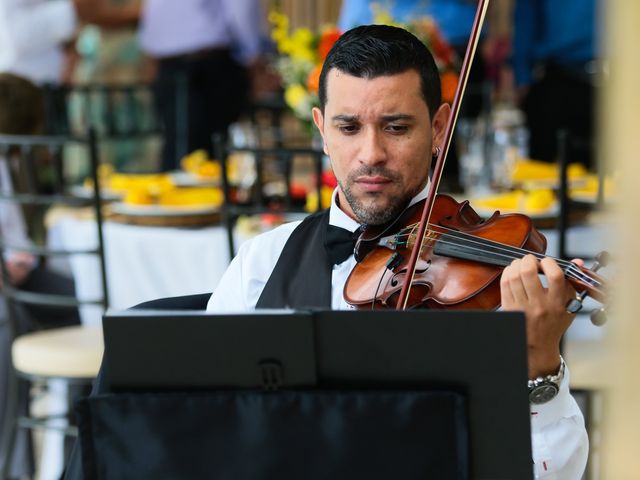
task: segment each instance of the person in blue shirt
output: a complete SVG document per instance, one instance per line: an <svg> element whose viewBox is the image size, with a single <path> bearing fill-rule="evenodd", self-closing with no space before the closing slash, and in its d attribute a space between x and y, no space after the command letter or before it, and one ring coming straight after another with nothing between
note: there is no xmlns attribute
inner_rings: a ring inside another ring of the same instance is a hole
<svg viewBox="0 0 640 480"><path fill-rule="evenodd" d="M557 132L562 129L568 130L573 137L589 140L593 135L595 88L600 68L597 59L596 13L597 9L596 0L565 0L560 3L554 0L516 0L514 12L513 48L512 64L515 82L521 105L527 117L527 123L530 133L530 157L541 160L555 161L557 150ZM569 161L579 161L589 166L592 162L590 148L576 149L569 151Z"/></svg>

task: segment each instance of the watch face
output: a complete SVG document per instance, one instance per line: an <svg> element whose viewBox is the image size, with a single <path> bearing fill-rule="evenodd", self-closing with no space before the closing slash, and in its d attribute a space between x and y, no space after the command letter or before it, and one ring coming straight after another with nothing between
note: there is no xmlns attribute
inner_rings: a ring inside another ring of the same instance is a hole
<svg viewBox="0 0 640 480"><path fill-rule="evenodd" d="M531 403L536 404L542 404L547 402L554 398L557 394L559 390L557 385L549 382L544 384L533 387L529 393L529 399Z"/></svg>

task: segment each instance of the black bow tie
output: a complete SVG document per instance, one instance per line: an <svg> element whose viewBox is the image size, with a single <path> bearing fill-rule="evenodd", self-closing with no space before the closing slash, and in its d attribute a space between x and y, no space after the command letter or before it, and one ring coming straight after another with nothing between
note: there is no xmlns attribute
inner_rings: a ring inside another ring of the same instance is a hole
<svg viewBox="0 0 640 480"><path fill-rule="evenodd" d="M325 243L325 249L331 264L337 265L340 264L350 257L354 252L355 246L358 239L362 232L361 227L354 232L351 232L345 229L328 224L327 229Z"/></svg>

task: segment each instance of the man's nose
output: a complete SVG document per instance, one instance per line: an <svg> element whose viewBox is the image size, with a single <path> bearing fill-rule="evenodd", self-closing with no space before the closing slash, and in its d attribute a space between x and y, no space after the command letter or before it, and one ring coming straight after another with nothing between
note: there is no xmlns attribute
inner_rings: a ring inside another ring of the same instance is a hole
<svg viewBox="0 0 640 480"><path fill-rule="evenodd" d="M361 145L359 155L359 161L364 164L371 165L375 165L386 161L386 150L381 132L373 128L369 128L364 131L361 140Z"/></svg>

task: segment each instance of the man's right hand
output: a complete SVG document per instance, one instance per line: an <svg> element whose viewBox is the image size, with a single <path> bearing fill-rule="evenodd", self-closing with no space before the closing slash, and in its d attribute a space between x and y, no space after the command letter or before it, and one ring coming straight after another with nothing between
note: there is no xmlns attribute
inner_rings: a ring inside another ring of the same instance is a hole
<svg viewBox="0 0 640 480"><path fill-rule="evenodd" d="M10 283L15 286L19 286L24 283L33 269L35 262L33 255L24 252L20 252L13 255L5 262L8 272ZM2 278L0 275L0 287L2 287Z"/></svg>

